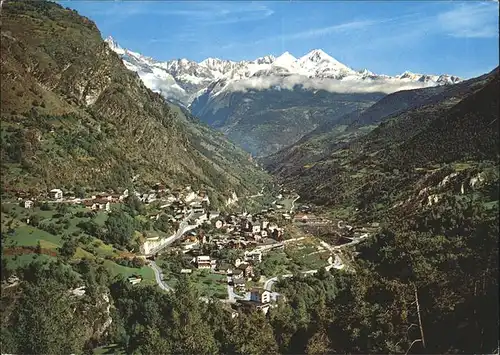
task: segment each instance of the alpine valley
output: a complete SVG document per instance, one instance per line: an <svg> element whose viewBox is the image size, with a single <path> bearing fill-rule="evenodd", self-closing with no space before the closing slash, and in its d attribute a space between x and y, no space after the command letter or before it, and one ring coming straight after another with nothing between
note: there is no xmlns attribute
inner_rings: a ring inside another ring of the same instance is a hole
<svg viewBox="0 0 500 355"><path fill-rule="evenodd" d="M421 8L448 8L454 16L432 13L434 31L458 16L467 21L453 21L454 35L437 36L429 29L421 39L422 57L405 59L426 64L425 68L450 68L465 73L481 73L464 79L451 75L404 74L389 76L348 67L318 48L298 58L289 53L242 61L210 58L197 62L186 59L159 61L124 48L97 28L127 40L130 35L153 44L151 36L170 35L190 20L189 28L214 17L220 26L252 25L253 14L271 28L277 28L272 13L304 22L305 14L282 10L298 2L182 2L75 2L28 0L0 0L1 223L0 350L2 354L266 355L291 354L499 354L498 254L500 182L500 71L491 59L459 50L498 38L482 20L489 8L498 10L498 2L442 2L438 4L389 3L395 16ZM320 29L317 43L335 43L355 27L365 51L367 22L332 16L325 8L346 8L358 18L373 16L369 9L385 6L380 2L303 1L299 5L327 14L329 34ZM454 64L432 62L439 53L427 52L429 41L442 47ZM383 58L400 60L398 45L382 51ZM303 49L312 27L305 32L291 34ZM246 36L236 31L225 40L241 43ZM391 25L407 28L406 15L402 24L391 18ZM194 44L186 54L204 51ZM105 24L95 10L106 13ZM478 47L491 54L491 46Z"/></svg>

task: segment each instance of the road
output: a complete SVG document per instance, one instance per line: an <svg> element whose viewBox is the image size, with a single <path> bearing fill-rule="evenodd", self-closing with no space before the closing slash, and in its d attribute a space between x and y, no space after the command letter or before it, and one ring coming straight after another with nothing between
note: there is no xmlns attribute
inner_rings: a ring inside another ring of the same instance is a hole
<svg viewBox="0 0 500 355"><path fill-rule="evenodd" d="M255 248L248 252L263 252L276 248L280 247L288 243L305 239L305 237L297 237L299 238L294 238L282 241L282 242L275 243L267 245L261 246Z"/></svg>
<svg viewBox="0 0 500 355"><path fill-rule="evenodd" d="M366 234L354 239L349 243L338 246L333 247L325 242L321 242L321 245L328 249L330 251L335 253L335 261L324 268L327 272L333 268L338 269L344 269L345 265L337 254L336 251L344 247L357 244L369 236L367 232ZM286 278L293 277L293 274L287 274L271 278L264 283L264 289L271 291L273 286L277 281L279 277ZM302 272L302 274L307 275L314 274L318 272L317 268L316 270L310 270Z"/></svg>
<svg viewBox="0 0 500 355"><path fill-rule="evenodd" d="M295 207L295 201L297 201L300 197L300 195L298 195L292 202L290 210L289 214L290 212L290 214L294 212L293 211Z"/></svg>
<svg viewBox="0 0 500 355"><path fill-rule="evenodd" d="M236 299L249 299L249 294L247 295L248 297L245 296L245 297L239 295L234 292L234 287L229 285L229 281L230 282L232 277L231 276L227 276L227 283L228 281L227 288L228 298L227 302L231 303L235 303L236 301Z"/></svg>
<svg viewBox="0 0 500 355"><path fill-rule="evenodd" d="M155 278L158 285L162 290L169 292L174 291L174 289L162 281L161 276L161 270L156 264L154 261L149 261L149 265L153 270L155 274ZM199 300L204 302L206 303L210 302L210 299L206 297L199 297Z"/></svg>
<svg viewBox="0 0 500 355"><path fill-rule="evenodd" d="M183 219L180 224L179 227L174 235L169 237L162 240L160 245L152 249L151 250L148 254L148 255L152 255L157 253L174 242L179 239L187 232L198 227L198 224L192 225L188 225L188 220L194 215L194 211L191 211L188 216Z"/></svg>
<svg viewBox="0 0 500 355"><path fill-rule="evenodd" d="M338 250L342 248L360 243L360 242L365 239L370 235L367 233L364 234L358 237L352 238L347 238L352 240L351 242L344 244L332 247L334 251L335 250Z"/></svg>
<svg viewBox="0 0 500 355"><path fill-rule="evenodd" d="M258 197L263 196L264 187L264 185L258 194L249 196L249 198L254 198Z"/></svg>
<svg viewBox="0 0 500 355"><path fill-rule="evenodd" d="M156 264L154 261L150 261L149 264L149 265L153 270L155 274L155 278L157 283L160 288L166 291L173 291L173 288L169 286L165 283L163 281L161 278L161 270Z"/></svg>

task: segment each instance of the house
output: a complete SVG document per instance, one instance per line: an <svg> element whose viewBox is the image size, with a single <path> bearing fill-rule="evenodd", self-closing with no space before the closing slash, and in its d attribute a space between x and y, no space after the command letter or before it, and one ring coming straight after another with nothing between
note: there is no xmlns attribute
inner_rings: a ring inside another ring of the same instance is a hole
<svg viewBox="0 0 500 355"><path fill-rule="evenodd" d="M237 303L244 309L248 311L262 311L266 315L270 307L270 303L262 303L249 300L237 300Z"/></svg>
<svg viewBox="0 0 500 355"><path fill-rule="evenodd" d="M81 287L76 288L70 291L73 295L77 296L81 296L80 297L84 295L86 291L85 290L85 286L81 286Z"/></svg>
<svg viewBox="0 0 500 355"><path fill-rule="evenodd" d="M251 231L253 228L252 224L247 220L244 221L243 220L240 226L240 227L242 230Z"/></svg>
<svg viewBox="0 0 500 355"><path fill-rule="evenodd" d="M192 191L188 193L184 199L185 202L188 203L189 203L197 199L198 196L197 195L194 191Z"/></svg>
<svg viewBox="0 0 500 355"><path fill-rule="evenodd" d="M33 208L34 204L35 203L31 200L26 200L24 203L24 208L29 209Z"/></svg>
<svg viewBox="0 0 500 355"><path fill-rule="evenodd" d="M210 256L197 256L196 259L197 268L200 269L211 269L212 265L211 264Z"/></svg>
<svg viewBox="0 0 500 355"><path fill-rule="evenodd" d="M181 269L180 273L183 274L191 274L192 272L192 270L190 269Z"/></svg>
<svg viewBox="0 0 500 355"><path fill-rule="evenodd" d="M61 189L53 189L50 191L50 195L53 199L60 200L63 198L63 193Z"/></svg>
<svg viewBox="0 0 500 355"><path fill-rule="evenodd" d="M251 264L244 262L239 265L238 268L239 269L243 271L243 275L245 278L249 278L253 277L254 273L253 272L253 267Z"/></svg>
<svg viewBox="0 0 500 355"><path fill-rule="evenodd" d="M245 290L245 280L242 278L235 278L233 274L233 286L238 290Z"/></svg>
<svg viewBox="0 0 500 355"><path fill-rule="evenodd" d="M304 223L308 221L308 215L303 213L299 213L295 215L293 220L295 221L293 222L302 222Z"/></svg>
<svg viewBox="0 0 500 355"><path fill-rule="evenodd" d="M304 222L302 223L311 222L319 222L320 220L319 218L312 214L309 214L299 213L294 216L294 222Z"/></svg>
<svg viewBox="0 0 500 355"><path fill-rule="evenodd" d="M11 275L7 280L7 283L10 285L17 284L19 282L19 278L15 275Z"/></svg>
<svg viewBox="0 0 500 355"><path fill-rule="evenodd" d="M274 232L274 230L279 228L277 224L276 223L272 223L274 224L270 224L268 227L268 230L272 232L273 230Z"/></svg>
<svg viewBox="0 0 500 355"><path fill-rule="evenodd" d="M227 275L231 275L232 273L232 266L230 264L224 263L222 263L218 265L216 269L220 272L223 272L227 274Z"/></svg>
<svg viewBox="0 0 500 355"><path fill-rule="evenodd" d="M101 194L97 194L96 197L97 199L111 201L113 199L112 195L105 193L99 193Z"/></svg>
<svg viewBox="0 0 500 355"><path fill-rule="evenodd" d="M196 239L194 242L189 240L184 240L181 245L182 249L186 251L193 250L199 245L199 243Z"/></svg>
<svg viewBox="0 0 500 355"><path fill-rule="evenodd" d="M217 264L217 260L213 259L212 258L210 262L211 268L211 269L215 269Z"/></svg>
<svg viewBox="0 0 500 355"><path fill-rule="evenodd" d="M268 291L261 288L253 288L250 293L250 300L255 302L266 303L270 303L271 299L271 292Z"/></svg>
<svg viewBox="0 0 500 355"><path fill-rule="evenodd" d="M245 260L252 261L258 263L260 263L262 260L262 253L258 251L254 251L256 252L245 252Z"/></svg>
<svg viewBox="0 0 500 355"><path fill-rule="evenodd" d="M261 230L261 229L260 225L254 225L256 226L252 226L252 233L256 234L260 232Z"/></svg>
<svg viewBox="0 0 500 355"><path fill-rule="evenodd" d="M96 201L95 199L96 206L97 204L97 209L106 211L107 212L111 211L110 210L110 201L107 199L97 199Z"/></svg>
<svg viewBox="0 0 500 355"><path fill-rule="evenodd" d="M261 233L260 237L261 236L263 238L267 238L268 236L268 232L266 230L262 230Z"/></svg>
<svg viewBox="0 0 500 355"><path fill-rule="evenodd" d="M139 275L132 275L132 276L128 278L128 281L133 285L140 283L142 281L142 277Z"/></svg>
<svg viewBox="0 0 500 355"><path fill-rule="evenodd" d="M269 221L262 221L261 230L262 228L262 230L267 228L269 224Z"/></svg>
<svg viewBox="0 0 500 355"><path fill-rule="evenodd" d="M214 219L219 217L220 215L221 214L217 211L209 211L208 210L207 215L209 219Z"/></svg>
<svg viewBox="0 0 500 355"><path fill-rule="evenodd" d="M243 270L242 270L238 268L237 268L232 271L232 275L234 279L242 278L243 276Z"/></svg>
<svg viewBox="0 0 500 355"><path fill-rule="evenodd" d="M300 208L301 211L303 212L307 212L311 210L311 207L310 207L306 205L302 205Z"/></svg>
<svg viewBox="0 0 500 355"><path fill-rule="evenodd" d="M103 210L109 212L110 210L110 202L106 200L95 200L91 201L84 201L84 206L94 211L101 210Z"/></svg>

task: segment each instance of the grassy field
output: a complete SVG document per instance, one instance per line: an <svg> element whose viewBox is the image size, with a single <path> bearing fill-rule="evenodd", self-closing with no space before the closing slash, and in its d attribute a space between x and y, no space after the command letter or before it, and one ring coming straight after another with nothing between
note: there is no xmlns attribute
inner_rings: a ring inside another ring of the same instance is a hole
<svg viewBox="0 0 500 355"><path fill-rule="evenodd" d="M269 278L275 276L289 273L294 271L294 264L290 258L282 251L271 251L263 256L263 260L258 266L262 274Z"/></svg>
<svg viewBox="0 0 500 355"><path fill-rule="evenodd" d="M14 255L2 255L2 259L6 260L8 267L12 269L22 267L27 265L35 260L45 261L46 260L56 260L56 258L51 256L42 254L38 255L34 253L29 254L25 254L13 256Z"/></svg>
<svg viewBox="0 0 500 355"><path fill-rule="evenodd" d="M34 227L27 225L24 223L20 222L16 228L13 235L9 235L10 238L18 244L16 245L25 246L36 246L39 240L43 248L56 249L62 245L61 237L49 233Z"/></svg>
<svg viewBox="0 0 500 355"><path fill-rule="evenodd" d="M294 243L290 244L285 248L285 253L291 262L299 267L301 271L316 269L327 265L327 260L330 255L329 251L325 250L320 245L320 241L312 236Z"/></svg>
<svg viewBox="0 0 500 355"><path fill-rule="evenodd" d="M76 217L77 212L87 212L84 206L68 206L65 212L61 214L57 210L56 206L51 206L51 210L43 210L38 207L30 209L26 209L17 203L2 203L1 224L2 233L6 238L4 247L13 255L4 255L10 268L14 268L28 264L35 258L42 260L55 259L59 248L65 243L61 236L65 234L71 238L88 237L91 242L85 245L80 244L72 258L73 262L85 258L91 259L102 258L109 256L119 257L121 253L112 246L103 242L99 239L89 236L78 227L79 222L93 220L100 226L104 226L108 214L99 211L94 217ZM154 283L154 273L149 267L137 268L126 267L109 260L105 260L105 265L110 271L112 275L121 275L127 277L133 274L141 274L147 282ZM33 218L34 215L39 219L38 226L52 224L56 225L67 219L68 224L56 235L26 223L28 218ZM49 255L44 254L38 255L32 251L22 247L35 247L39 244Z"/></svg>
<svg viewBox="0 0 500 355"><path fill-rule="evenodd" d="M217 274L204 270L192 269L192 273L189 276L190 280L195 284L200 295L207 297L226 298L227 294L227 277L224 275ZM167 257L157 261L157 265L164 270L165 277L164 282L171 287L175 289L179 277L178 270L175 272L169 271L170 267L169 260Z"/></svg>
<svg viewBox="0 0 500 355"><path fill-rule="evenodd" d="M113 262L109 260L104 260L104 264L110 271L112 275L121 275L125 277L132 276L134 274L138 274L142 276L144 280L142 281L147 282L155 283L155 278L153 270L147 266L143 266L142 268L132 268L120 265Z"/></svg>
<svg viewBox="0 0 500 355"><path fill-rule="evenodd" d="M114 354L115 355L125 355L126 353L125 349L122 348L116 344L112 344L104 346L93 349L93 353L96 355Z"/></svg>
<svg viewBox="0 0 500 355"><path fill-rule="evenodd" d="M227 298L227 277L224 275L209 273L205 271L194 270L190 277L192 281L196 284L198 290L202 296L210 297L223 298Z"/></svg>

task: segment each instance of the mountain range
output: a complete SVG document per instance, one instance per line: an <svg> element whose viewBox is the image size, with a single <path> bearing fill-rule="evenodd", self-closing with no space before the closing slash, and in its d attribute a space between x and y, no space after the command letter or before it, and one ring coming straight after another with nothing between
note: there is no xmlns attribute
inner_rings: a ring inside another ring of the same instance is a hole
<svg viewBox="0 0 500 355"><path fill-rule="evenodd" d="M328 79L345 80L349 85L353 81L363 81L367 84L387 84L389 92L394 87L408 88L423 85L431 86L456 83L462 81L459 77L445 74L439 75L416 74L408 71L396 76L378 75L366 69L356 71L341 63L320 49L316 49L299 58L295 58L292 54L286 52L279 56L268 55L252 60L234 61L215 58L208 58L200 62L196 62L188 59L176 59L162 62L121 47L112 37L107 37L106 41L112 50L121 56L127 68L136 72L150 89L156 92L160 92L169 99L180 101L183 105L188 106L199 96L208 91L214 96L227 91L237 91L248 84L248 88L276 88L277 84L273 85L261 82L263 78L275 76L280 77L300 76L310 79ZM318 80L309 83L308 88L321 90L327 86L325 82ZM246 79L256 79L256 81L237 85ZM293 83L285 81L285 87Z"/></svg>
<svg viewBox="0 0 500 355"><path fill-rule="evenodd" d="M365 69L357 71L341 63L320 49L316 49L297 59L287 51L278 57L269 55L250 61L233 61L214 58L208 58L198 63L187 59L179 59L162 62L123 48L110 37L105 41L122 59L126 67L139 75L147 87L161 94L169 100L186 107L204 122L221 131L231 140L254 155L259 156L269 155L297 141L311 131L324 124L335 124L336 120L346 114L370 106L386 95L396 91L453 84L460 82L460 78L450 75L430 75L405 72L398 76L378 75Z"/></svg>

